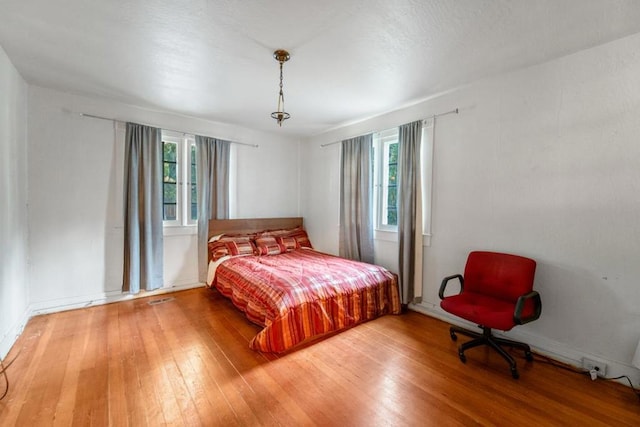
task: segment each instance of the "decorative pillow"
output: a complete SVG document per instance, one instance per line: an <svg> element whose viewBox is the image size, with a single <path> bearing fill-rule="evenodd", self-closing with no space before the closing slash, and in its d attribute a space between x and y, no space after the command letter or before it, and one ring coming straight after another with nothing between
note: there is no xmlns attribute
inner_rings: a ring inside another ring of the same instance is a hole
<svg viewBox="0 0 640 427"><path fill-rule="evenodd" d="M297 249L298 245L296 239L293 237L276 237L276 241L282 245L284 246L287 251L291 251Z"/></svg>
<svg viewBox="0 0 640 427"><path fill-rule="evenodd" d="M275 237L278 242L283 245L289 250L297 249L302 247L313 248L306 232L302 227L296 227L296 228L285 230L276 230L266 231L259 234L258 237L262 237L271 236ZM291 240L294 239L295 243L295 249Z"/></svg>
<svg viewBox="0 0 640 427"><path fill-rule="evenodd" d="M308 248L313 249L312 245L305 230L301 230L297 232L296 231L296 235L291 236L295 238L297 245L298 248Z"/></svg>
<svg viewBox="0 0 640 427"><path fill-rule="evenodd" d="M227 245L232 256L233 255L253 255L256 249L252 242L227 242Z"/></svg>
<svg viewBox="0 0 640 427"><path fill-rule="evenodd" d="M256 255L275 255L283 253L287 251L286 247L277 242L275 237L271 236L267 236L263 237L259 237L255 239L256 247L257 248Z"/></svg>
<svg viewBox="0 0 640 427"><path fill-rule="evenodd" d="M210 260L215 261L225 256L230 255L229 249L226 242L215 241L208 243L209 255Z"/></svg>
<svg viewBox="0 0 640 427"><path fill-rule="evenodd" d="M217 241L226 244L230 255L250 255L254 254L256 250L254 245L252 241L252 236L230 236L224 235Z"/></svg>
<svg viewBox="0 0 640 427"><path fill-rule="evenodd" d="M299 227L298 228L291 230L287 237L294 238L296 242L296 247L299 248L305 247L308 248L312 248L311 243L305 230Z"/></svg>

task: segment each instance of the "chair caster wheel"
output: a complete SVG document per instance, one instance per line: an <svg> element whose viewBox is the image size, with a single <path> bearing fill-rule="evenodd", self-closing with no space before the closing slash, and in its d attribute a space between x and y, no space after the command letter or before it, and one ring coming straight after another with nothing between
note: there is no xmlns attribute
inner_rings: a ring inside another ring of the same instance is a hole
<svg viewBox="0 0 640 427"><path fill-rule="evenodd" d="M511 371L512 376L514 379L518 379L519 378L519 374L516 368L512 368Z"/></svg>
<svg viewBox="0 0 640 427"><path fill-rule="evenodd" d="M462 351L459 351L459 357L462 363L466 363L466 357Z"/></svg>
<svg viewBox="0 0 640 427"><path fill-rule="evenodd" d="M533 357L531 352L529 351L525 351L525 358L527 362L531 362L533 361Z"/></svg>
<svg viewBox="0 0 640 427"><path fill-rule="evenodd" d="M454 331L450 331L450 336L452 341L457 341L457 336Z"/></svg>

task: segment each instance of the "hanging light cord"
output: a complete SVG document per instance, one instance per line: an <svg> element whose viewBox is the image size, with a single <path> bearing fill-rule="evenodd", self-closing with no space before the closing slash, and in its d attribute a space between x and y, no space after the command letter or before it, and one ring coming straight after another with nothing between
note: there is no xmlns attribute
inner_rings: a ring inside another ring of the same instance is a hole
<svg viewBox="0 0 640 427"><path fill-rule="evenodd" d="M283 61L279 61L280 65L280 82L279 87L280 89L278 103L278 112L284 112L284 105L283 84Z"/></svg>
<svg viewBox="0 0 640 427"><path fill-rule="evenodd" d="M288 61L290 57L288 52L284 50L276 50L274 53L274 57L279 63L280 71L279 92L277 104L277 110L270 114L272 118L276 119L278 125L281 126L283 121L291 117L284 109L284 102L283 79L283 66L284 62Z"/></svg>

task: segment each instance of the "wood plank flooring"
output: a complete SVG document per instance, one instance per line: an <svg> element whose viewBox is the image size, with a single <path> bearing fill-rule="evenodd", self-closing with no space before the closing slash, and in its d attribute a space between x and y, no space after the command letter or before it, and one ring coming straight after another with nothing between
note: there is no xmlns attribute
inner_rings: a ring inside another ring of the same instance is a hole
<svg viewBox="0 0 640 427"><path fill-rule="evenodd" d="M246 320L221 294L204 288L169 294L176 299L155 306L147 303L168 295L34 317L5 360L21 352L8 372L11 385L9 393L0 403L0 426L158 426L162 425L209 426L413 426L523 425L640 426L640 404L629 388L617 383L598 381L538 361L527 364L523 358L517 358L521 377L514 381L505 362L497 354L482 348L469 351L466 365L458 360L456 346L449 338L447 323L413 312L399 316L386 316L280 356L260 354L247 348L249 340L260 329Z"/></svg>

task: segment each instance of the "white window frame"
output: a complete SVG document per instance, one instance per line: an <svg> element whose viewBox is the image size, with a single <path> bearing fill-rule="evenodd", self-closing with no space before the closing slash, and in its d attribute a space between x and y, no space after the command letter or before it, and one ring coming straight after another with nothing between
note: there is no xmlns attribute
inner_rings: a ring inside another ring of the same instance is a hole
<svg viewBox="0 0 640 427"><path fill-rule="evenodd" d="M163 226L167 228L184 227L197 227L197 220L191 219L190 213L192 200L191 195L191 178L190 174L191 166L191 160L190 151L192 146L195 146L195 137L192 135L162 130L162 141L177 144L176 157L176 173L177 179L176 202L177 204L175 220L163 220Z"/></svg>
<svg viewBox="0 0 640 427"><path fill-rule="evenodd" d="M398 138L399 132L397 127L374 133L373 137L374 143L374 199L375 203L374 214L374 219L375 229L379 231L397 232L397 225L391 225L386 222L387 218L388 182L388 169L389 145L398 143Z"/></svg>

